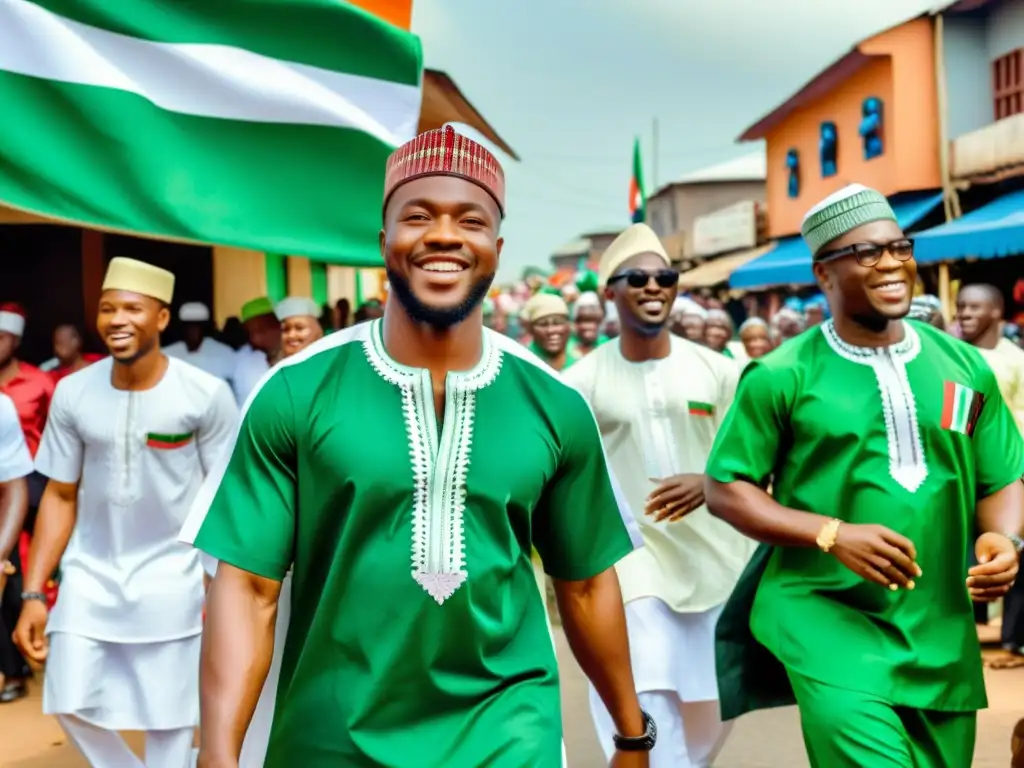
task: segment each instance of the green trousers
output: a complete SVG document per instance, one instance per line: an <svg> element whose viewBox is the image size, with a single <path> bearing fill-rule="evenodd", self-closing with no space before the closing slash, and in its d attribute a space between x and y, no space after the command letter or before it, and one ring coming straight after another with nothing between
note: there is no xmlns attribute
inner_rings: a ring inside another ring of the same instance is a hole
<svg viewBox="0 0 1024 768"><path fill-rule="evenodd" d="M789 675L799 708L805 745L812 768L971 768L976 732L976 713L953 713L895 707L871 695L827 685L796 674L790 670Z"/></svg>

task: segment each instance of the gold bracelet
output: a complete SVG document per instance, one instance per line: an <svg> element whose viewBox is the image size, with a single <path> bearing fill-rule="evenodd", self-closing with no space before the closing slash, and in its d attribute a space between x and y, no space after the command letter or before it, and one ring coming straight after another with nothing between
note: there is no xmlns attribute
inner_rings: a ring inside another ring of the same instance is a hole
<svg viewBox="0 0 1024 768"><path fill-rule="evenodd" d="M816 540L816 544L820 548L822 552L827 553L834 547L838 536L838 532L842 521L838 519L832 519L824 524Z"/></svg>

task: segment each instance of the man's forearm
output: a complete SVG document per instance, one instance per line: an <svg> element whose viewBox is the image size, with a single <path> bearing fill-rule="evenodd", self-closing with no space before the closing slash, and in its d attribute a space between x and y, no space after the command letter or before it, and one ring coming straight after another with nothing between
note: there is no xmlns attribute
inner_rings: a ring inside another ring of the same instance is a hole
<svg viewBox="0 0 1024 768"><path fill-rule="evenodd" d="M12 552L17 545L23 526L28 507L28 492L26 478L17 478L0 485L0 560L9 558Z"/></svg>
<svg viewBox="0 0 1024 768"><path fill-rule="evenodd" d="M705 485L706 504L709 511L752 539L775 546L808 547L816 546L817 538L829 518L823 515L792 509L779 504L765 491L754 484L742 481L722 483L707 477Z"/></svg>
<svg viewBox="0 0 1024 768"><path fill-rule="evenodd" d="M1016 481L978 502L976 512L978 529L983 533L989 532L1020 536L1024 531L1024 482Z"/></svg>
<svg viewBox="0 0 1024 768"><path fill-rule="evenodd" d="M24 587L27 592L41 592L55 571L63 555L73 531L77 516L77 502L73 494L70 498L62 497L48 484L41 501L33 533L28 566L25 574Z"/></svg>
<svg viewBox="0 0 1024 768"><path fill-rule="evenodd" d="M202 646L200 691L201 695L201 758L198 768L217 768L236 765L245 735L259 699L272 660L278 595L281 587L222 563L213 578L207 597L207 611Z"/></svg>
<svg viewBox="0 0 1024 768"><path fill-rule="evenodd" d="M568 641L578 663L593 685L609 712L619 734L630 737L641 736L645 730L632 673L624 610L618 579L613 567L598 575L583 581L554 581L560 614Z"/></svg>

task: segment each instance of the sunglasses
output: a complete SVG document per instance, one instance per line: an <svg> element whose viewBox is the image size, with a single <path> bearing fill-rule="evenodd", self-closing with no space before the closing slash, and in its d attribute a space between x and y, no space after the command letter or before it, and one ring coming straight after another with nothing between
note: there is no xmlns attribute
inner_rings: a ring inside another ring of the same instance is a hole
<svg viewBox="0 0 1024 768"><path fill-rule="evenodd" d="M652 278L660 288L669 288L678 284L679 278L679 273L671 269L664 269L650 272L639 269L631 269L614 275L607 280L609 285L621 280L625 280L630 288L638 289L646 287Z"/></svg>
<svg viewBox="0 0 1024 768"><path fill-rule="evenodd" d="M884 244L859 243L839 249L822 253L814 259L819 262L830 261L848 256L854 256L858 264L865 267L874 267L879 263L884 253L889 252L898 262L906 262L914 257L914 241L907 237Z"/></svg>

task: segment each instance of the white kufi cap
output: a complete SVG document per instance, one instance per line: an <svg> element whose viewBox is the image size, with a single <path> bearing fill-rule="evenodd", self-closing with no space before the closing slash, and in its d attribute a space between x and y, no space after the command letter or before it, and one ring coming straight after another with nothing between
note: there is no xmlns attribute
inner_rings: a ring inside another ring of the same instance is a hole
<svg viewBox="0 0 1024 768"><path fill-rule="evenodd" d="M200 302L187 302L180 307L179 312L179 320L182 322L208 322L211 316L210 311L206 305Z"/></svg>

